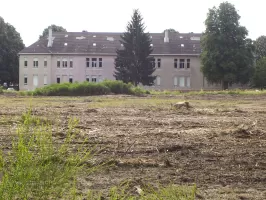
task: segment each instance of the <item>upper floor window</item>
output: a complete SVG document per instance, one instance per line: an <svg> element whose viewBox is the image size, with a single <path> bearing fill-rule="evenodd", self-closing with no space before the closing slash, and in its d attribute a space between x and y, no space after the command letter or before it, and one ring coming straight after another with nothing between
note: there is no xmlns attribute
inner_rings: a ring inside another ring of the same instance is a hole
<svg viewBox="0 0 266 200"><path fill-rule="evenodd" d="M86 67L89 67L90 65L90 58L86 58Z"/></svg>
<svg viewBox="0 0 266 200"><path fill-rule="evenodd" d="M74 60L70 59L70 68L73 68L73 61Z"/></svg>
<svg viewBox="0 0 266 200"><path fill-rule="evenodd" d="M92 67L97 67L97 58L92 58Z"/></svg>
<svg viewBox="0 0 266 200"><path fill-rule="evenodd" d="M47 58L44 58L44 67L47 67Z"/></svg>
<svg viewBox="0 0 266 200"><path fill-rule="evenodd" d="M187 59L187 68L190 68L190 59Z"/></svg>
<svg viewBox="0 0 266 200"><path fill-rule="evenodd" d="M178 64L178 59L174 59L174 68L177 68Z"/></svg>
<svg viewBox="0 0 266 200"><path fill-rule="evenodd" d="M161 59L159 57L157 60L157 68L160 68L161 66Z"/></svg>
<svg viewBox="0 0 266 200"><path fill-rule="evenodd" d="M67 59L64 58L62 62L63 66L63 68L67 68Z"/></svg>
<svg viewBox="0 0 266 200"><path fill-rule="evenodd" d="M57 62L57 68L60 68L60 59L58 57Z"/></svg>
<svg viewBox="0 0 266 200"><path fill-rule="evenodd" d="M38 58L34 58L33 65L34 68L38 68Z"/></svg>
<svg viewBox="0 0 266 200"><path fill-rule="evenodd" d="M27 67L28 65L27 59L28 58L24 57L24 67Z"/></svg>
<svg viewBox="0 0 266 200"><path fill-rule="evenodd" d="M181 69L185 67L185 60L184 59L180 59L179 68L181 68Z"/></svg>
<svg viewBox="0 0 266 200"><path fill-rule="evenodd" d="M102 58L99 58L99 67L102 67Z"/></svg>

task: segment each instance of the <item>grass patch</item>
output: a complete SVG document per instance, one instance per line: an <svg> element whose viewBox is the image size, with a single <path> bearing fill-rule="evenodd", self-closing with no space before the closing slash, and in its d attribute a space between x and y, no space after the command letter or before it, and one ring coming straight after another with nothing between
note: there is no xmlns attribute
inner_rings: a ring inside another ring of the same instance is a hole
<svg viewBox="0 0 266 200"><path fill-rule="evenodd" d="M116 187L111 188L108 195L108 199L113 200L168 200L195 200L196 196L196 186L182 186L172 185L164 186L160 186L156 188L150 185L138 184L133 184L129 181L127 182L122 184ZM90 191L88 193L87 199L93 200L104 199L104 197L100 192Z"/></svg>
<svg viewBox="0 0 266 200"><path fill-rule="evenodd" d="M60 145L55 142L52 136L52 129L50 125L40 122L37 117L32 116L30 111L22 116L22 122L17 129L17 137L15 137L12 143L12 149L8 154L1 152L0 155L0 199L40 199L61 198L72 199L73 194L76 189L76 185L75 183L78 175L82 172L90 173L96 169L96 167L85 167L85 161L88 162L93 156L90 150L82 144L79 148L74 150L71 143L76 135L75 128L77 124L77 120L70 120L65 139Z"/></svg>
<svg viewBox="0 0 266 200"><path fill-rule="evenodd" d="M264 95L266 94L266 90L245 90L236 89L232 90L228 90L210 91L206 91L202 90L198 91L191 91L187 92L175 91L163 90L165 91L156 91L152 90L149 92L153 95L182 95L180 94L187 95Z"/></svg>
<svg viewBox="0 0 266 200"><path fill-rule="evenodd" d="M138 95L142 95L148 93L147 91L139 87L135 87L131 84L127 84L122 82L123 81L116 81L106 80L100 83L88 82L77 83L79 82L72 83L69 83L53 84L40 88L38 88L33 91L28 92L22 91L18 93L21 95L45 96L82 96L97 95L118 94Z"/></svg>

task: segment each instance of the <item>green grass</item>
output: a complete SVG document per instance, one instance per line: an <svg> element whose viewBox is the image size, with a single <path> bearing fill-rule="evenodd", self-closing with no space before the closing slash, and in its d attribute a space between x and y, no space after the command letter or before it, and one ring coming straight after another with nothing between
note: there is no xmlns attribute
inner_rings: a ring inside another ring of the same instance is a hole
<svg viewBox="0 0 266 200"><path fill-rule="evenodd" d="M236 89L232 90L228 90L210 91L203 91L205 90L195 91L184 92L178 91L171 91L167 90L161 91L155 91L153 90L149 92L153 95L179 95L183 94L184 95L220 95L218 94L227 95L264 95L266 94L266 90L245 90Z"/></svg>
<svg viewBox="0 0 266 200"><path fill-rule="evenodd" d="M152 186L148 185L142 185L142 187L138 186L131 185L130 183L125 183L127 184L122 184L119 186L111 188L109 192L108 199L113 200L195 200L196 194L196 186L182 186L172 185L164 186L160 186L156 188ZM87 199L94 200L98 200L103 199L103 195L100 192L90 191L88 193ZM138 193L134 195L132 193Z"/></svg>
<svg viewBox="0 0 266 200"><path fill-rule="evenodd" d="M0 199L6 200L7 199L48 199L52 197L57 199L64 197L71 197L72 195L71 191L76 189L75 181L80 173L83 172L89 173L95 170L95 167L85 167L85 161L89 161L93 156L90 149L85 148L85 145L77 149L78 153L72 151L73 147L71 144L75 136L75 127L78 121L74 120L70 120L64 141L60 145L56 144L52 136L52 128L46 123L41 124L38 118L31 115L30 111L22 115L21 122L17 129L17 134L12 143L12 150L8 154L1 151L0 158L0 172L1 176L0 189Z"/></svg>

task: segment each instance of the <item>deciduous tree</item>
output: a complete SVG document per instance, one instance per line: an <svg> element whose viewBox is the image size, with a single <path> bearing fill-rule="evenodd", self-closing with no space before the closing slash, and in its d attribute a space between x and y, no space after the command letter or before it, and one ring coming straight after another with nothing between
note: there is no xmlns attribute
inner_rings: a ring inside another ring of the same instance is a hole
<svg viewBox="0 0 266 200"><path fill-rule="evenodd" d="M261 58L261 59L257 61L254 74L253 79L253 85L258 88L263 89L265 89L266 87L266 57L265 57Z"/></svg>
<svg viewBox="0 0 266 200"><path fill-rule="evenodd" d="M234 6L228 2L220 3L219 9L215 7L210 9L205 23L206 29L203 35L201 43L202 47L201 62L202 64L201 69L208 82L222 84L223 89L227 89L230 83L239 83L243 84L248 83L252 75L253 65L253 55L254 47L251 40L246 38L248 33L247 29L239 24L240 17L237 12Z"/></svg>
<svg viewBox="0 0 266 200"><path fill-rule="evenodd" d="M67 32L67 30L61 26L58 26L53 24L44 29L42 35L40 35L40 38L47 36L49 32L49 28L52 28L52 31L55 32Z"/></svg>
<svg viewBox="0 0 266 200"><path fill-rule="evenodd" d="M19 59L18 54L24 47L24 45L19 33L16 30L11 24L7 23L5 23L4 19L0 17L0 83L6 82L10 83L8 82L18 83L19 77Z"/></svg>
<svg viewBox="0 0 266 200"><path fill-rule="evenodd" d="M260 36L260 37L256 39L255 44L255 48L256 58L258 59L262 59L260 58L266 57L266 36Z"/></svg>

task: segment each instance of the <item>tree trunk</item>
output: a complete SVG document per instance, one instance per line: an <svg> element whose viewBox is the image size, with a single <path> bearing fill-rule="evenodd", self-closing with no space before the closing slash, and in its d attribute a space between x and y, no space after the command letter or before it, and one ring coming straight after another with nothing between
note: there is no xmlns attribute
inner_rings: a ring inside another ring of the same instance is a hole
<svg viewBox="0 0 266 200"><path fill-rule="evenodd" d="M222 81L222 88L223 90L227 90L229 85L230 84L226 81Z"/></svg>

